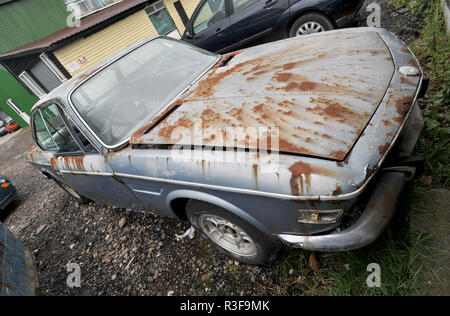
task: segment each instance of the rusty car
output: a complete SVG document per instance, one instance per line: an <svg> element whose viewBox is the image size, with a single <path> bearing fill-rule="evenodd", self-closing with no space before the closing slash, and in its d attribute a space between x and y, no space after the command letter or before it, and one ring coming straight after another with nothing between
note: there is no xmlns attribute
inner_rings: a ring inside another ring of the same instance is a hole
<svg viewBox="0 0 450 316"><path fill-rule="evenodd" d="M344 251L364 247L379 237L393 215L398 197L406 182L414 176L422 160L411 156L423 126L423 120L416 100L427 90L421 68L411 50L390 32L380 28L356 28L308 35L274 42L222 55L214 54L183 42L165 37L151 38L133 45L64 83L36 104L31 111L32 134L36 145L27 153L27 159L48 179L52 179L80 202L91 201L134 211L149 211L190 222L197 232L223 253L244 263L261 264L272 260L282 245L317 251Z"/></svg>

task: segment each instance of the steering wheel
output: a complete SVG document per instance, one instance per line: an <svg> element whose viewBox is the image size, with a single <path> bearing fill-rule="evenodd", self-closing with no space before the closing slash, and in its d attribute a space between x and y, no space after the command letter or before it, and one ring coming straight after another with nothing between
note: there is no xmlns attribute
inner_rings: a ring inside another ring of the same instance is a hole
<svg viewBox="0 0 450 316"><path fill-rule="evenodd" d="M113 127L123 127L129 129L135 128L135 124L141 120L148 115L148 110L144 103L140 100L130 96L123 99L112 109L108 117L105 121L104 128L101 132L101 138L109 141L113 141Z"/></svg>

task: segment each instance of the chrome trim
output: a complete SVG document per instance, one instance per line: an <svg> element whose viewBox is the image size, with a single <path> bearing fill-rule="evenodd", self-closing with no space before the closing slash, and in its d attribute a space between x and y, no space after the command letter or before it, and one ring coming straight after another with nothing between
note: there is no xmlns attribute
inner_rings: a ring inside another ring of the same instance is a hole
<svg viewBox="0 0 450 316"><path fill-rule="evenodd" d="M118 60L122 58L130 53L135 50L149 43L154 40L161 38L167 38L164 36L160 36L158 37L152 38L144 42L137 46L134 46L119 56L106 63L100 68L92 74L80 82L74 87L71 90L67 98L70 107L78 117L84 125L102 146L110 151L113 151L123 146L131 140L131 136L127 138L119 143L114 145L109 145L105 144L93 130L80 114L72 102L72 94L83 84L88 80ZM181 92L175 97L159 112L154 116L156 117L188 90L218 63L221 59L223 55L218 55L216 61L200 75L190 84Z"/></svg>
<svg viewBox="0 0 450 316"><path fill-rule="evenodd" d="M93 172L81 171L63 170L58 170L60 173L65 174L85 175L105 176L114 176L114 173L109 173Z"/></svg>
<svg viewBox="0 0 450 316"><path fill-rule="evenodd" d="M133 192L145 194L157 196L160 196L161 195L163 190L162 189L158 192L154 192L145 190L141 190L133 189Z"/></svg>

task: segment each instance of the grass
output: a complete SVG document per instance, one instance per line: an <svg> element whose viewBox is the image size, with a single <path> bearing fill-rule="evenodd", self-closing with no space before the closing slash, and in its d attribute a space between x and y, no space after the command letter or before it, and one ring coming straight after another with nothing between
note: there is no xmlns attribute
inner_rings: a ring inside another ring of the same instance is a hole
<svg viewBox="0 0 450 316"><path fill-rule="evenodd" d="M425 173L429 178L429 184L438 187L450 187L450 63L450 38L446 33L444 19L439 0L393 0L395 6L408 6L413 13L418 15L424 20L425 24L418 39L410 45L423 67L427 77L432 80L427 95L421 104L425 120L426 126L419 145L418 152L426 157L426 166Z"/></svg>
<svg viewBox="0 0 450 316"><path fill-rule="evenodd" d="M420 102L426 125L417 149L418 154L426 156L424 176L407 187L400 201L398 209L387 231L373 244L363 249L344 253L320 253L321 270L315 272L307 265L310 252L299 250L294 251L288 250L282 254L275 267L280 287L276 295L367 295L421 295L420 278L424 262L429 262L437 252L427 248L427 240L432 234L410 233L409 216L424 216L423 211L429 211L426 199L432 189L437 187L449 189L450 182L450 39L445 32L445 25L439 5L440 0L391 0L396 7L408 6L412 13L418 15L425 22L419 37L414 43L408 43L421 63L427 76L431 81L427 96ZM365 282L371 272L367 272L367 266L371 263L379 263L381 270L381 288L369 288Z"/></svg>

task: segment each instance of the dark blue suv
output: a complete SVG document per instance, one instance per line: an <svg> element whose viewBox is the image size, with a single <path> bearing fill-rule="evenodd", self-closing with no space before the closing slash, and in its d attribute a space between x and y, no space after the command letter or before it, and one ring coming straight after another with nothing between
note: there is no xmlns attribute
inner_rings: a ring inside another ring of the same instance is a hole
<svg viewBox="0 0 450 316"><path fill-rule="evenodd" d="M182 39L196 46L218 53L224 53L238 49L255 40L270 35L275 35L278 39L325 31L344 26L352 22L365 0L201 0L190 20L183 35Z"/></svg>

